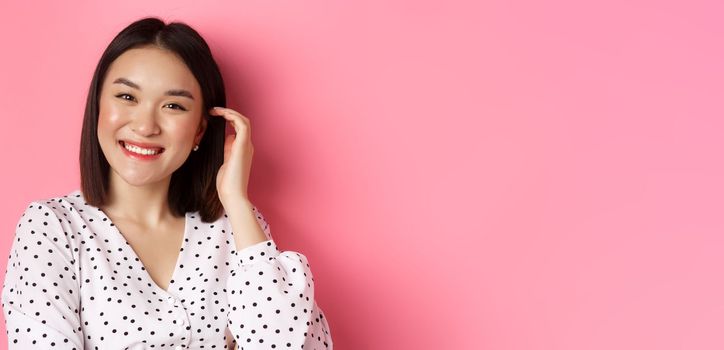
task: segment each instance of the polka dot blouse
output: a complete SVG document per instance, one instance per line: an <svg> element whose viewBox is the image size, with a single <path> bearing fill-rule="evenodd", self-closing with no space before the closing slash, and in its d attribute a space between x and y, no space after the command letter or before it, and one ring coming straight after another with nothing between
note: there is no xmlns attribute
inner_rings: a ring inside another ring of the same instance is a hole
<svg viewBox="0 0 724 350"><path fill-rule="evenodd" d="M80 190L67 195L30 203L19 220L9 256L2 292L2 304L10 349L332 349L333 345L327 321L314 299L314 280L306 256L292 251L279 252L272 238L269 226L257 208L252 208L268 239L236 252L229 219L224 215L213 223L202 223L197 211L186 213L183 244L168 287L165 291L153 281L133 249L103 211L86 203Z"/></svg>

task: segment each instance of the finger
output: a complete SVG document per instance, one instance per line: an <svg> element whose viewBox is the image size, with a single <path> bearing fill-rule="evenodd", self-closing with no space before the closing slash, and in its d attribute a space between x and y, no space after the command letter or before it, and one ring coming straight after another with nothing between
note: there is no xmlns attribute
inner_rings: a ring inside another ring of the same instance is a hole
<svg viewBox="0 0 724 350"><path fill-rule="evenodd" d="M242 127L249 128L250 124L249 119L238 112L232 109L221 107L215 107L210 110L210 115L216 115L221 116L228 120L231 124L237 134Z"/></svg>
<svg viewBox="0 0 724 350"><path fill-rule="evenodd" d="M216 115L224 117L231 125L234 129L235 133L233 137L235 141L237 137L241 137L244 139L239 142L234 142L233 147L242 149L244 144L251 142L250 128L248 119L239 113L229 108L215 107L208 112L212 115Z"/></svg>
<svg viewBox="0 0 724 350"><path fill-rule="evenodd" d="M223 112L232 114L237 115L243 118L244 119L248 119L248 118L239 112L235 110L230 108L220 107L217 106L212 108L211 111L216 112Z"/></svg>

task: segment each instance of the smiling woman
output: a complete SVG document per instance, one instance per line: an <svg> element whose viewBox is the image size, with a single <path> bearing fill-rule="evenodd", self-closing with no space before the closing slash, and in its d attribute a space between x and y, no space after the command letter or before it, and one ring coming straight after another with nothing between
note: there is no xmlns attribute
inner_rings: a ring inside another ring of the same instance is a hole
<svg viewBox="0 0 724 350"><path fill-rule="evenodd" d="M125 186L140 186L153 183L168 187L163 181L171 178L172 173L186 161L195 145L199 145L207 125L207 120L204 116L203 101L194 99L194 95L201 96L201 89L192 72L174 52L154 45L147 45L125 51L110 65L99 95L98 138L102 151L113 170L110 174L110 189L124 190Z"/></svg>
<svg viewBox="0 0 724 350"><path fill-rule="evenodd" d="M96 68L87 99L80 148L81 188L65 195L30 202L19 221L9 257L2 293L2 301L11 349L137 349L156 348L331 349L333 345L327 320L314 299L314 279L307 258L299 252L278 250L264 217L248 198L247 191L253 149L249 119L226 106L225 91L221 74L204 39L188 25L176 22L168 24L154 17L134 21L114 38L104 52ZM226 136L227 123L236 131Z"/></svg>

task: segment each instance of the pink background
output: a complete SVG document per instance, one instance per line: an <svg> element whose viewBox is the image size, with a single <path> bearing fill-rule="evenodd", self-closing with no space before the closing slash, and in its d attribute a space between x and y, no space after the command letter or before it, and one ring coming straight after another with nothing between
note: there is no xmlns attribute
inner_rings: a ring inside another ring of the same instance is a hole
<svg viewBox="0 0 724 350"><path fill-rule="evenodd" d="M267 218L280 248L307 254L315 274L317 301L327 315L337 349L724 349L723 212L724 44L723 5L714 1L459 1L455 2L387 1L332 2L280 1L144 1L104 2L89 1L3 2L0 6L0 107L0 163L4 164L0 189L0 251L7 253L19 215L30 200L65 194L78 187L77 156L82 113L91 74L104 47L121 28L144 15L156 15L194 25L210 43L227 83L230 106L251 117L255 152L250 196Z"/></svg>

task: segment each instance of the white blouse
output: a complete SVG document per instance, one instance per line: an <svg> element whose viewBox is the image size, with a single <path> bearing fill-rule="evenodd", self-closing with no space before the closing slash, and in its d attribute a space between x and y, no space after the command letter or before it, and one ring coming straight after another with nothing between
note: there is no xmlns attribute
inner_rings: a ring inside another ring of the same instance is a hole
<svg viewBox="0 0 724 350"><path fill-rule="evenodd" d="M236 349L332 349L333 345L327 321L314 299L314 280L306 256L292 251L279 252L272 238L269 226L256 208L257 219L269 239L236 252L229 219L226 215L212 223L201 222L198 212L186 213L183 243L167 291L153 281L131 246L102 210L86 203L81 192L77 190L67 195L30 203L19 221L9 256L2 292L2 303L10 349L232 349L236 343Z"/></svg>

